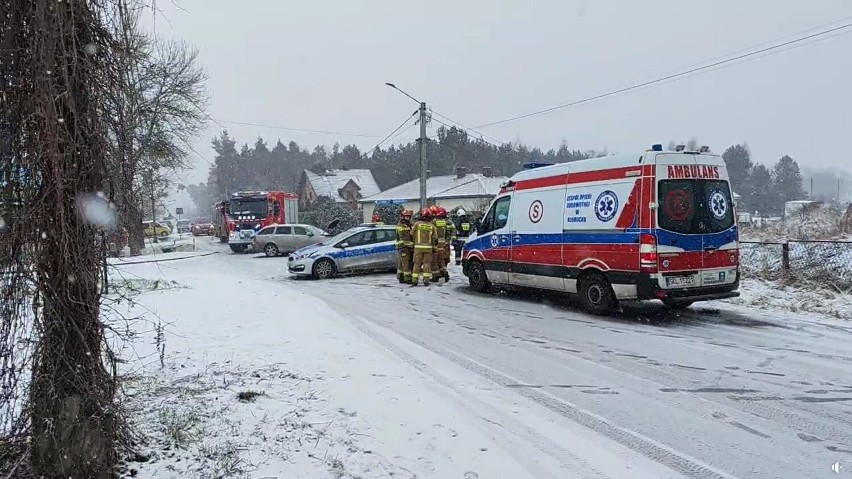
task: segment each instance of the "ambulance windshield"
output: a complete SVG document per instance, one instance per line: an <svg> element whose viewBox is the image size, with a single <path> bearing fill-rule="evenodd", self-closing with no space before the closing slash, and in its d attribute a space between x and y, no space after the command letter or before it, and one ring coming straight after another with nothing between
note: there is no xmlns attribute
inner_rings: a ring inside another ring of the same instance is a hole
<svg viewBox="0 0 852 479"><path fill-rule="evenodd" d="M677 180L664 180L659 182L659 191L658 226L662 229L681 234L701 234L722 232L734 226L734 217L733 204L729 185L727 181L716 180L679 179Z"/></svg>

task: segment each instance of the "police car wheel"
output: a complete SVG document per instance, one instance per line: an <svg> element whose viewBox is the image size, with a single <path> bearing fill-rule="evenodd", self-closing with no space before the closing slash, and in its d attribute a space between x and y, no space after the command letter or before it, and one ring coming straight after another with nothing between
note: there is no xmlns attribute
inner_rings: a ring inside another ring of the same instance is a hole
<svg viewBox="0 0 852 479"><path fill-rule="evenodd" d="M278 246L272 243L270 243L264 246L264 253L265 253L267 257L277 257L279 254Z"/></svg>
<svg viewBox="0 0 852 479"><path fill-rule="evenodd" d="M580 294L584 309L593 314L600 315L608 315L615 307L617 303L611 285L602 275L594 274L588 276L581 280L581 289Z"/></svg>
<svg viewBox="0 0 852 479"><path fill-rule="evenodd" d="M313 276L317 279L325 279L329 278L334 275L335 271L335 266L333 261L329 259L321 259L315 263L312 270L313 272Z"/></svg>
<svg viewBox="0 0 852 479"><path fill-rule="evenodd" d="M468 274L469 282L471 289L477 292L488 292L491 286L487 278L487 275L483 264L479 261L472 261L469 267Z"/></svg>

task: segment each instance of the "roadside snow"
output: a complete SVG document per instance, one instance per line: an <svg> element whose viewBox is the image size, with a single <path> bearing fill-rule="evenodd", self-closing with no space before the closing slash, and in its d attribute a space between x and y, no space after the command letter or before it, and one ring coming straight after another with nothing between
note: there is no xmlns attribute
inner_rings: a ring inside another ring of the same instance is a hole
<svg viewBox="0 0 852 479"><path fill-rule="evenodd" d="M531 478L600 477L677 477L671 471L580 430L547 429L546 415L515 397L480 385L470 378L457 378L456 384L469 385L477 395L502 404L509 410L504 425L491 423L480 413L427 376L378 345L376 337L366 335L323 302L277 281L228 270L227 262L264 261L248 257L216 256L164 263L120 266L121 275L151 286L151 281L167 279L156 287L138 288L130 303L117 304L111 318L146 315L146 320L135 322L136 344L124 350L127 404L144 438L141 457L127 465L127 472L143 478L228 477L333 478ZM534 447L541 433L561 441L566 455L559 461ZM526 443L504 428L511 422L524 427Z"/></svg>
<svg viewBox="0 0 852 479"><path fill-rule="evenodd" d="M811 286L803 287L798 287L791 285L785 285L778 281L768 281L759 279L747 278L742 281L739 291L742 296L724 301L732 304L767 310L776 310L806 313L816 313L835 318L848 320L852 319L852 294L833 291L825 286L815 287Z"/></svg>

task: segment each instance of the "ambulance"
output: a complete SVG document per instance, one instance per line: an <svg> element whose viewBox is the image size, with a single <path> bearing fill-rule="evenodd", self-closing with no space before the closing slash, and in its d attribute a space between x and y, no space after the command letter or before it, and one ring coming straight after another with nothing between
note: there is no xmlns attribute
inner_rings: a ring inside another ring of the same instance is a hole
<svg viewBox="0 0 852 479"><path fill-rule="evenodd" d="M672 309L683 309L698 301L736 297L740 279L738 233L732 193L724 160L705 146L694 152L677 145L676 151L663 151L662 145L654 145L642 154L615 155L560 164L529 164L505 183L491 204L475 235L464 244L462 269L474 291L486 292L493 286L550 290L578 295L585 309L594 314L609 315L624 300L659 300Z"/></svg>

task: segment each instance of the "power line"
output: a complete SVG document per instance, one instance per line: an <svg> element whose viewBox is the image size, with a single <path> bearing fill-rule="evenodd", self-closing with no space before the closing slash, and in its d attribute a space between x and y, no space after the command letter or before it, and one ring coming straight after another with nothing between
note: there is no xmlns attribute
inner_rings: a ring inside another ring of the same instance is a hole
<svg viewBox="0 0 852 479"><path fill-rule="evenodd" d="M215 122L221 126L221 122L240 125L257 127L275 129L287 131L291 131L312 133L333 135L357 137L372 138L378 138L378 135L372 135L357 133L342 132L310 129L285 127L281 126L264 124L234 121L221 119L217 121L211 118L211 120Z"/></svg>
<svg viewBox="0 0 852 479"><path fill-rule="evenodd" d="M419 113L419 110L415 110L410 116L406 118L404 122L402 123L382 140L373 147L366 151L362 156L366 156L370 152L374 151L379 148L392 137L404 127L411 119L413 117Z"/></svg>
<svg viewBox="0 0 852 479"><path fill-rule="evenodd" d="M415 126L416 126L417 122L412 122L412 123L403 129L401 130L395 135L387 140L386 143L392 143L394 139L400 136L408 131Z"/></svg>
<svg viewBox="0 0 852 479"><path fill-rule="evenodd" d="M503 145L487 140L485 140L481 135L479 139L480 140L487 143L492 145L493 146L500 147ZM433 120L442 125L448 128L452 128L453 126L446 123L438 119L433 118ZM428 137L431 139L437 138L437 134L432 137ZM468 129L466 128L462 128L467 131Z"/></svg>
<svg viewBox="0 0 852 479"><path fill-rule="evenodd" d="M517 116L480 125L475 128L484 128L500 124L506 123L563 109L594 101L661 83L688 76L701 72L712 71L730 63L756 56L768 52L779 53L784 50L778 49L820 37L852 27L852 22L840 26L818 32L744 54L715 62L658 78L618 89L605 93ZM829 37L829 38L851 32L843 32Z"/></svg>
<svg viewBox="0 0 852 479"><path fill-rule="evenodd" d="M449 121L466 130L471 133L474 133L480 136L480 138L485 137L489 138L494 141L502 144L506 143L492 136L474 129L466 126L463 124L444 115L433 109L432 112L433 114L445 119L445 120ZM449 127L449 126L439 121L441 123Z"/></svg>

